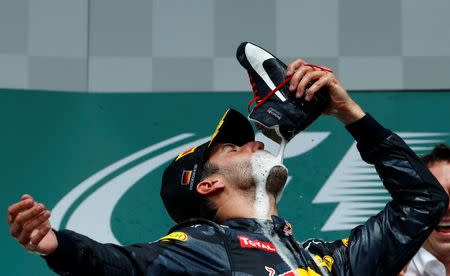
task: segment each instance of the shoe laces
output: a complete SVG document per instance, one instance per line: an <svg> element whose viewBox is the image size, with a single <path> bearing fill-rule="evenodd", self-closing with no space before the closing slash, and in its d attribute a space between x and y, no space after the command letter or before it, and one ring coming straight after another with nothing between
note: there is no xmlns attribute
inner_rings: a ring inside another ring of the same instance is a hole
<svg viewBox="0 0 450 276"><path fill-rule="evenodd" d="M258 94L258 89L256 89L256 81L253 81L253 76L249 73L248 72L250 82L254 96L248 103L248 112L250 112L251 105L256 102L256 104L253 109L253 110L257 108L263 104L265 102L274 94L286 84L291 80L294 74L292 74L286 78L272 90L265 96L262 99ZM325 67L313 64L304 64L304 66L308 66L314 68L312 69L317 69L331 73L333 73L333 71L332 70Z"/></svg>

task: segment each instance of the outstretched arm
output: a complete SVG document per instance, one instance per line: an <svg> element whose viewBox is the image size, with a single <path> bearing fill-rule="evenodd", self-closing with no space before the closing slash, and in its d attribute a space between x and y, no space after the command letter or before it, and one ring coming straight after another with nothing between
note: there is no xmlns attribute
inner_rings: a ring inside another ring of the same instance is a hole
<svg viewBox="0 0 450 276"><path fill-rule="evenodd" d="M42 203L38 203L29 195L24 195L19 202L12 204L8 209L8 223L11 235L28 251L42 255L47 262L51 269L58 273L65 275L134 275L139 271L145 270L145 261L149 259L153 251L146 245L135 245L126 247L110 244L101 244L84 236L68 230L56 231L52 229L49 221L50 213Z"/></svg>
<svg viewBox="0 0 450 276"><path fill-rule="evenodd" d="M20 201L11 205L8 209L7 220L9 227L11 236L13 236L26 250L43 255L49 254L55 251L58 245L58 242L54 232L51 228L49 221L50 213L42 203L38 203L29 195L23 195Z"/></svg>

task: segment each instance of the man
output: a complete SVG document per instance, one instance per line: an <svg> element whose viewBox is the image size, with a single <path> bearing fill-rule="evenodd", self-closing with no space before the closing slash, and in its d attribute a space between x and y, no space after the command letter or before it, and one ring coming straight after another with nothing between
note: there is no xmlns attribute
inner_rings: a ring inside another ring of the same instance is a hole
<svg viewBox="0 0 450 276"><path fill-rule="evenodd" d="M67 230L57 231L51 229L48 219L50 215L43 205L36 203L31 196L25 195L20 202L11 205L8 211L8 221L12 234L27 250L41 254L53 270L64 275L396 275L407 263L439 222L448 205L448 196L426 167L398 136L383 127L367 114L353 101L332 72L309 66L302 60L296 60L287 67L287 76L291 77L290 90L298 99L305 95L307 102L319 89L328 89L331 101L325 112L339 119L358 142L358 147L364 160L375 165L393 199L379 214L371 218L364 224L352 230L348 239L326 242L314 239L301 244L294 240L291 226L278 215L276 200L286 181L287 171L277 158L263 151L264 144L254 141L253 130L247 119L237 111L229 110L221 120L209 142L181 153L164 172L161 196L170 215L178 224L170 230L168 235L153 243L122 246L98 243L86 237Z"/></svg>
<svg viewBox="0 0 450 276"><path fill-rule="evenodd" d="M414 275L426 275L435 276L450 275L450 206L449 206L445 215L435 230L431 234L405 269L404 274L400 274L405 276ZM422 157L422 159L429 169L447 192L448 194L450 191L450 146L443 144L438 144L432 151L432 152Z"/></svg>

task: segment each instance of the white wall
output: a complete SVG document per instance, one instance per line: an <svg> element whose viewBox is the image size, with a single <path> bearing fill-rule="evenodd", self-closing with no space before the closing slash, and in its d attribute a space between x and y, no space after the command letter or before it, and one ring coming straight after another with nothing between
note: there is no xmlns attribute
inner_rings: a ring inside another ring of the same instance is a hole
<svg viewBox="0 0 450 276"><path fill-rule="evenodd" d="M246 74L235 60L235 48L243 41L252 41L271 51L287 63L297 56L333 68L347 89L450 89L450 0L363 1L359 0L277 0L73 0L0 0L0 88L44 89L69 91L116 92L201 91L246 91L250 89Z"/></svg>

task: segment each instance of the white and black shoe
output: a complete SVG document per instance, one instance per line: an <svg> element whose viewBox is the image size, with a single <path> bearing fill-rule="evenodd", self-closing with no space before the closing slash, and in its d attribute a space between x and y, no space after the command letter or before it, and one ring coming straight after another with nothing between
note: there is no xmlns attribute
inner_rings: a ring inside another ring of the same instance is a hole
<svg viewBox="0 0 450 276"><path fill-rule="evenodd" d="M297 134L308 126L318 118L323 110L329 102L329 96L328 92L322 89L317 92L311 100L307 102L303 98L296 99L294 93L289 91L289 83L290 79L286 79L286 72L287 66L275 56L262 48L249 42L242 42L237 50L236 56L240 64L247 70L252 88L254 98L250 100L248 105L249 113L249 120L255 122L257 127L262 130L263 134L276 142L281 143L281 136L288 142Z"/></svg>

